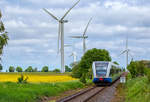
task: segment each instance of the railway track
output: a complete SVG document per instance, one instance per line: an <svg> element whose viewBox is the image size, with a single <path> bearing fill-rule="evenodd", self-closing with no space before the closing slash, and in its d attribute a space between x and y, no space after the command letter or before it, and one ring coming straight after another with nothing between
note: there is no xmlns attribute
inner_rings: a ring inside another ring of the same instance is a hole
<svg viewBox="0 0 150 102"><path fill-rule="evenodd" d="M94 86L92 87L87 89L74 94L70 96L64 97L64 98L57 101L58 102L87 102L93 98L95 96L100 93L109 86L104 87L100 87ZM110 86L113 86L111 85L115 84L115 82L119 80L119 78L115 80ZM122 74L122 76L125 76L125 74Z"/></svg>
<svg viewBox="0 0 150 102"><path fill-rule="evenodd" d="M80 92L76 93L72 95L59 100L56 102L85 102L89 100L89 99L97 94L102 91L105 87L98 87L94 86L91 88L89 88Z"/></svg>

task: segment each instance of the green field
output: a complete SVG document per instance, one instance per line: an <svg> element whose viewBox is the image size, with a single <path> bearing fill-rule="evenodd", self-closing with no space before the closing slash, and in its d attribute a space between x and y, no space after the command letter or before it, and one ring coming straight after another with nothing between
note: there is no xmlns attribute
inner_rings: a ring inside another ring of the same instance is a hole
<svg viewBox="0 0 150 102"><path fill-rule="evenodd" d="M70 82L54 83L48 83L32 84L31 83L25 84L20 84L8 82L2 83L0 83L0 102L36 102L42 98L44 96L50 97L51 96L56 96L65 91L74 89L79 88L83 88L84 86L83 84L78 81L74 81Z"/></svg>
<svg viewBox="0 0 150 102"><path fill-rule="evenodd" d="M60 95L60 93L62 93L66 91L84 87L86 86L77 80L73 80L75 81L63 82L58 82L44 83L46 82L40 83L29 83L29 82L25 84L20 84L16 82L0 82L0 102L36 102L43 98L44 96L48 97ZM3 80L6 75L8 78L12 78L12 77L17 75L19 78L21 74L31 76L39 76L40 79L42 75L45 79L48 76L61 76L62 74L62 77L70 75L72 73L63 73L65 74L50 72L24 72L20 73L16 72L10 73L5 73L1 72L0 74L1 78L0 76L1 80L2 78ZM54 78L55 80L55 77Z"/></svg>

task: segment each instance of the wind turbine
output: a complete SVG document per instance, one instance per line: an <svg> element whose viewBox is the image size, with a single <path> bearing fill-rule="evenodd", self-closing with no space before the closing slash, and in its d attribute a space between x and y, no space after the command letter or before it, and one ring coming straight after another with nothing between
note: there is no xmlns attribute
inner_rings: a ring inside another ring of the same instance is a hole
<svg viewBox="0 0 150 102"><path fill-rule="evenodd" d="M68 21L69 20L64 20L64 19L71 10L72 9L78 4L80 0L78 0L64 15L61 19L59 19L47 10L44 8L42 9L57 21L59 22L58 36L58 54L59 52L59 39L61 42L61 49L60 47L61 55L61 73L64 73L65 72L64 63L64 23L67 23Z"/></svg>
<svg viewBox="0 0 150 102"><path fill-rule="evenodd" d="M70 57L73 56L73 63L77 62L77 56L76 52L72 52L72 55L71 53Z"/></svg>
<svg viewBox="0 0 150 102"><path fill-rule="evenodd" d="M120 55L124 54L125 52L126 54L126 66L125 71L127 71L128 61L129 54L131 57L132 57L129 52L130 52L130 49L128 49L128 36L127 34L126 41L126 49L123 51L122 52Z"/></svg>
<svg viewBox="0 0 150 102"><path fill-rule="evenodd" d="M84 31L82 36L69 36L72 38L79 38L77 39L82 38L83 40L83 53L87 52L86 51L86 44L85 40L89 37L85 35L87 34L86 33L89 25L92 19L91 17Z"/></svg>

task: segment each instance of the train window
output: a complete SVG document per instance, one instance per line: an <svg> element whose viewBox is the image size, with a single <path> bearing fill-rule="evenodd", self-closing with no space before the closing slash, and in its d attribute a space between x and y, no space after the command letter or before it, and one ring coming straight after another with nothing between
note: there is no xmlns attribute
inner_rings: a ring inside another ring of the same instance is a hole
<svg viewBox="0 0 150 102"><path fill-rule="evenodd" d="M96 75L97 77L101 77L106 76L107 71L108 63L98 63L94 66L96 66Z"/></svg>
<svg viewBox="0 0 150 102"><path fill-rule="evenodd" d="M111 66L110 72L110 76L112 76L122 71L121 70L121 69L115 66Z"/></svg>
<svg viewBox="0 0 150 102"><path fill-rule="evenodd" d="M96 73L97 77L101 77L106 76L106 72L108 71L104 70L96 70Z"/></svg>

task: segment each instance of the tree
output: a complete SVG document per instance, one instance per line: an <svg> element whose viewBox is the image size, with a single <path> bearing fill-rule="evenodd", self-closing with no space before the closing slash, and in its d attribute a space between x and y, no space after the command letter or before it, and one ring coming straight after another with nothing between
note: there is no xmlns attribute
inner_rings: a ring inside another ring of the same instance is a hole
<svg viewBox="0 0 150 102"><path fill-rule="evenodd" d="M37 68L35 68L34 67L33 72L37 72Z"/></svg>
<svg viewBox="0 0 150 102"><path fill-rule="evenodd" d="M53 72L60 73L60 69L54 69Z"/></svg>
<svg viewBox="0 0 150 102"><path fill-rule="evenodd" d="M119 63L115 61L113 63L117 65L119 65Z"/></svg>
<svg viewBox="0 0 150 102"><path fill-rule="evenodd" d="M146 67L145 66L142 61L131 61L127 68L131 74L132 78L139 77L137 76L142 76L146 73L144 72Z"/></svg>
<svg viewBox="0 0 150 102"><path fill-rule="evenodd" d="M9 67L9 72L14 72L15 70L16 69L12 66Z"/></svg>
<svg viewBox="0 0 150 102"><path fill-rule="evenodd" d="M77 76L79 78L82 76L87 76L87 74L88 72L90 76L91 74L92 76L92 71L90 70L88 69L92 68L92 65L93 61L111 61L111 58L108 51L104 49L98 49L94 48L90 50L89 50L85 53L81 59L82 60L78 63L79 64L73 67L72 76ZM86 74L86 75L82 75L82 74ZM91 73L90 75L89 70Z"/></svg>
<svg viewBox="0 0 150 102"><path fill-rule="evenodd" d="M3 67L0 63L0 73L1 71L3 68Z"/></svg>
<svg viewBox="0 0 150 102"><path fill-rule="evenodd" d="M32 66L29 66L26 70L25 68L25 72L33 72L33 70Z"/></svg>
<svg viewBox="0 0 150 102"><path fill-rule="evenodd" d="M48 72L49 69L48 66L44 66L42 69L42 72Z"/></svg>
<svg viewBox="0 0 150 102"><path fill-rule="evenodd" d="M0 55L4 54L3 53L3 49L5 45L6 47L7 43L8 39L9 39L6 31L5 32L5 28L3 22L1 21L2 15L0 10ZM1 58L0 57L0 59L1 59Z"/></svg>
<svg viewBox="0 0 150 102"><path fill-rule="evenodd" d="M18 66L16 69L17 72L22 72L23 71L21 67Z"/></svg>
<svg viewBox="0 0 150 102"><path fill-rule="evenodd" d="M65 67L65 72L71 72L72 70L73 69L69 68L66 64Z"/></svg>

